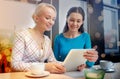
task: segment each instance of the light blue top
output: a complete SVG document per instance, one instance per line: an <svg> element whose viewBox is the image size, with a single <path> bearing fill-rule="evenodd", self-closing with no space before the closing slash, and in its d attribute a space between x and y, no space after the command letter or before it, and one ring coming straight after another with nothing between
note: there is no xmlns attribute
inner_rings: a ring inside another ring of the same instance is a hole
<svg viewBox="0 0 120 79"><path fill-rule="evenodd" d="M55 56L58 61L64 61L65 58L71 49L87 49L91 48L91 42L90 35L87 33L83 33L78 36L74 38L68 38L64 37L63 33L62 33L58 35L57 35L54 41L54 52ZM94 64L94 62L91 62L87 61L86 63L88 67L92 67Z"/></svg>

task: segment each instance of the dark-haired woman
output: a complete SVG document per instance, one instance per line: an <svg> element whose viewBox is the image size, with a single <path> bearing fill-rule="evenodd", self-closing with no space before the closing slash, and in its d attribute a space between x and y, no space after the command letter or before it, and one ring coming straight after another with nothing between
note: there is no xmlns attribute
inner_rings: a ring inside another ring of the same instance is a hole
<svg viewBox="0 0 120 79"><path fill-rule="evenodd" d="M67 14L65 27L64 28L63 33L60 34L56 36L55 40L54 41L54 52L55 56L58 61L64 61L64 60L68 54L71 49L91 49L91 42L90 35L88 33L84 32L83 24L84 22L85 14L82 8L80 7L73 7L71 8L70 8ZM98 52L96 51L87 51L85 54L85 56L87 60L88 61L84 64L80 64L82 65L78 66L78 70L81 70L85 68L86 67L92 67L97 59L98 59Z"/></svg>

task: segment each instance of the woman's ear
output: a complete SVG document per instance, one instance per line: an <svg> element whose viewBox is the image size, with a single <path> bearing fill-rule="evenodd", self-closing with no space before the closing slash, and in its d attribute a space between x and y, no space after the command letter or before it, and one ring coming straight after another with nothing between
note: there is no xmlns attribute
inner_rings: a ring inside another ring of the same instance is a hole
<svg viewBox="0 0 120 79"><path fill-rule="evenodd" d="M39 22L38 21L38 16L37 15L33 15L32 17L35 23Z"/></svg>
<svg viewBox="0 0 120 79"><path fill-rule="evenodd" d="M66 20L67 24L69 20L67 17Z"/></svg>

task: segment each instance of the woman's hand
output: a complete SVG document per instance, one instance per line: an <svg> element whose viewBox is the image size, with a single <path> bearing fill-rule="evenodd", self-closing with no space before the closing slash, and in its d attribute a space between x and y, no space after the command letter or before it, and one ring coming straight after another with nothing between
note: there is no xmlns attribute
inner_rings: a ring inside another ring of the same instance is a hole
<svg viewBox="0 0 120 79"><path fill-rule="evenodd" d="M87 50L89 51L85 52L84 56L88 61L92 62L96 62L98 58L98 52L95 50ZM96 49L98 47L94 46L93 49Z"/></svg>
<svg viewBox="0 0 120 79"><path fill-rule="evenodd" d="M45 66L45 70L49 71L51 73L56 73L60 74L65 72L66 71L65 66L64 68L61 64L55 63L46 63Z"/></svg>
<svg viewBox="0 0 120 79"><path fill-rule="evenodd" d="M81 64L81 65L77 67L77 70L82 71L85 67L86 69L86 64Z"/></svg>

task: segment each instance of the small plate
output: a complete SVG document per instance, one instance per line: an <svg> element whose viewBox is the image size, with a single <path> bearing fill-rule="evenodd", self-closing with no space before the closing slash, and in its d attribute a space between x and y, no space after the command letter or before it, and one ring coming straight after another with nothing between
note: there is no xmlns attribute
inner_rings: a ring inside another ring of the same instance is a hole
<svg viewBox="0 0 120 79"><path fill-rule="evenodd" d="M33 74L30 72L26 72L25 75L29 77L44 77L49 75L50 73L48 71L44 71L44 73L42 74L36 74L38 75Z"/></svg>
<svg viewBox="0 0 120 79"><path fill-rule="evenodd" d="M114 70L116 69L113 68L105 70L106 73L111 73L116 71Z"/></svg>

